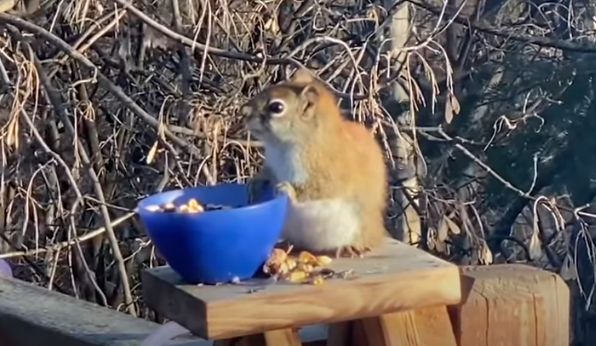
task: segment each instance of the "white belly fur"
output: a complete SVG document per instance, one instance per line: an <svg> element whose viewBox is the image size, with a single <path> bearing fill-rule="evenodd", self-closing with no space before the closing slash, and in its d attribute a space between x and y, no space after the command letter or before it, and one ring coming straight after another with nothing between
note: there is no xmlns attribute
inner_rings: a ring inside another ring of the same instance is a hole
<svg viewBox="0 0 596 346"><path fill-rule="evenodd" d="M360 225L353 206L343 200L338 200L326 199L293 204L289 207L287 219L282 238L288 241L295 246L305 250L316 251L331 250L339 247L353 244L357 234Z"/></svg>
<svg viewBox="0 0 596 346"><path fill-rule="evenodd" d="M361 227L354 206L345 200L337 199L324 199L290 204L285 227L282 237L296 246L305 250L316 251L331 250L343 246L352 245ZM301 162L300 149L294 146L277 143L270 145L265 141L265 155L267 164L272 170L278 181L286 181L299 184L305 183L308 179L308 173Z"/></svg>

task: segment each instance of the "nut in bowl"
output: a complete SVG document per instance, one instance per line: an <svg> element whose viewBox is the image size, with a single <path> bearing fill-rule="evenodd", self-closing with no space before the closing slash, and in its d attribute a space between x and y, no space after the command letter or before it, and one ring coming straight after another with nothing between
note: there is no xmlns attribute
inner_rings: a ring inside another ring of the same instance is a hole
<svg viewBox="0 0 596 346"><path fill-rule="evenodd" d="M288 199L286 195L274 196L273 189L268 189L261 200L254 204L248 206L248 190L245 184L223 183L212 186L203 186L169 191L147 197L138 203L138 213L145 230L155 246L172 268L187 282L193 284L217 284L249 279L262 267L279 238L284 224L287 211Z"/></svg>

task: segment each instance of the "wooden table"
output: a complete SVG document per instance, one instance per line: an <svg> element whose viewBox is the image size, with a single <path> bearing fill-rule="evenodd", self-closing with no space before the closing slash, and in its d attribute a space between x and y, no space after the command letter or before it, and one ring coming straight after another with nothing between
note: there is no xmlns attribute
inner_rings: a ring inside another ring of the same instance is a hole
<svg viewBox="0 0 596 346"><path fill-rule="evenodd" d="M185 327L195 334L206 339L217 340L216 344L224 345L239 341L246 345L291 346L301 345L296 329L309 324L330 323L327 345L397 345L455 346L456 342L446 305L458 304L461 299L460 273L458 267L415 248L388 238L384 246L362 258L354 259L336 259L327 267L337 271L353 270L353 274L348 278L329 279L322 285L309 285L259 279L232 285L214 286L199 286L185 284L175 272L167 266L143 271L143 293L145 302L161 314Z"/></svg>

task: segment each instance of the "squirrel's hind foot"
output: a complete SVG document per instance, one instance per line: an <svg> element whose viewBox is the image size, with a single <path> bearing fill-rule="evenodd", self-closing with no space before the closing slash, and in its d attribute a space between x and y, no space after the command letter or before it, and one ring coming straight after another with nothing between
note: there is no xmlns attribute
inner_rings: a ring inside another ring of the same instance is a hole
<svg viewBox="0 0 596 346"><path fill-rule="evenodd" d="M355 245L351 245L340 247L335 251L335 258L346 257L352 258L357 257L361 258L365 255L364 254L372 250L370 249L372 248L356 244Z"/></svg>

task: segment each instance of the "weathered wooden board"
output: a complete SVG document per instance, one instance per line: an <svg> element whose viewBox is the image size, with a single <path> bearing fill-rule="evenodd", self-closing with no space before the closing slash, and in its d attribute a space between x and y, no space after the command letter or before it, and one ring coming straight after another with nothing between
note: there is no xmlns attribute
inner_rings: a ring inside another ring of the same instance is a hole
<svg viewBox="0 0 596 346"><path fill-rule="evenodd" d="M64 346L138 346L152 332L160 326L157 324L65 295L51 291L35 285L14 279L0 278L0 345L13 346L57 345ZM185 337L175 343L176 346L208 346L212 343L195 337Z"/></svg>
<svg viewBox="0 0 596 346"><path fill-rule="evenodd" d="M409 310L436 305L457 304L461 297L460 275L458 267L415 248L388 238L386 244L376 251L358 259L335 259L328 267L336 271L353 270L354 274L350 279L330 279L320 286L304 285L281 282L273 283L269 280L255 279L240 284L217 286L199 286L185 284L177 274L168 266L143 271L143 289L144 301L151 307L170 319L176 321L203 338L216 339L253 334L268 330L319 323L336 322L380 315L384 313Z"/></svg>
<svg viewBox="0 0 596 346"><path fill-rule="evenodd" d="M460 305L450 307L452 318L460 346L490 346L494 345L509 346L568 346L570 341L569 335L570 325L570 301L569 289L561 277L554 273L525 265L504 264L485 267L462 267L462 290L464 296Z"/></svg>

